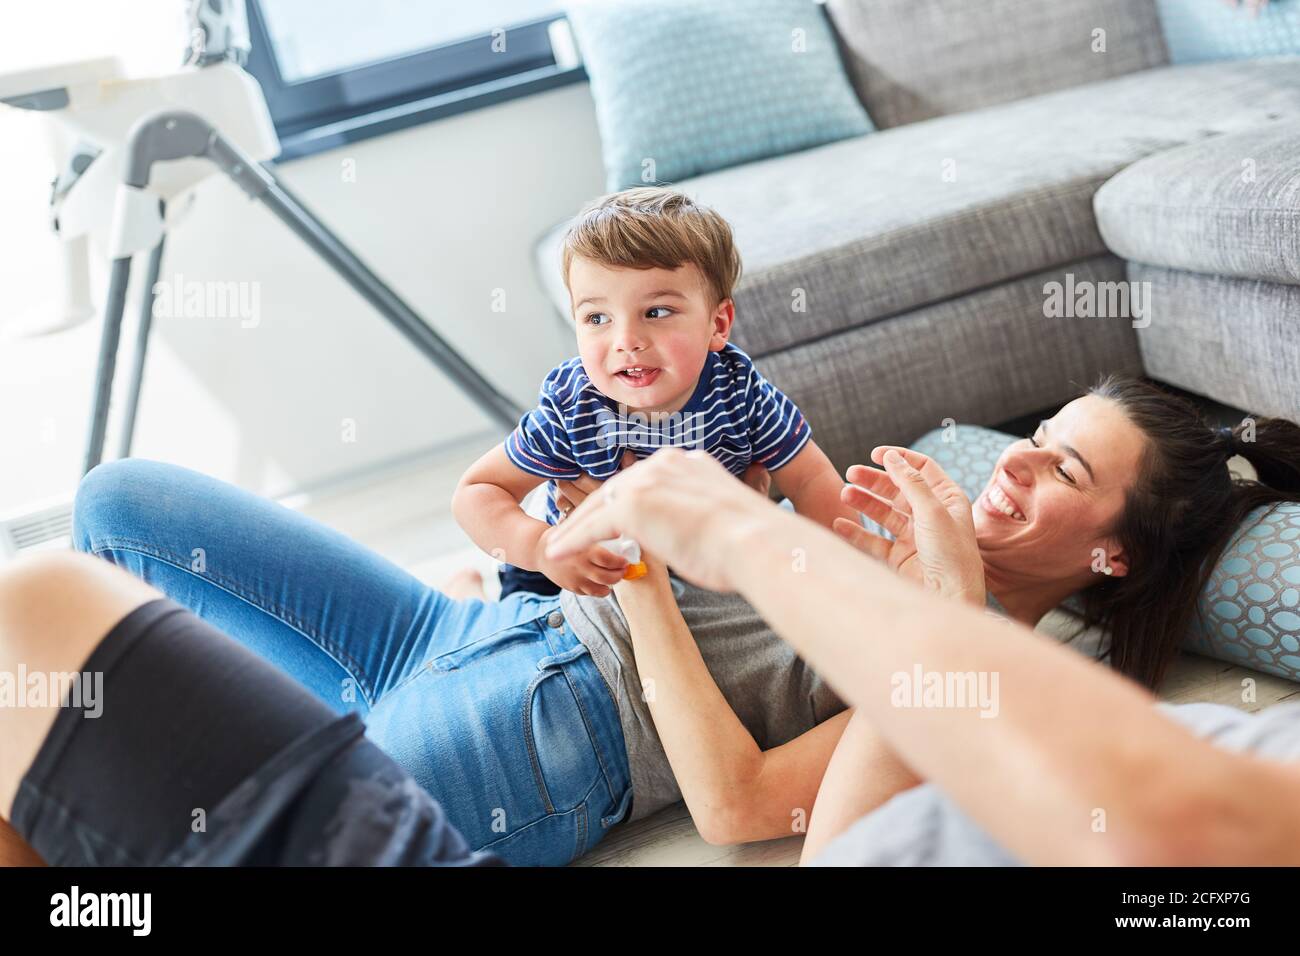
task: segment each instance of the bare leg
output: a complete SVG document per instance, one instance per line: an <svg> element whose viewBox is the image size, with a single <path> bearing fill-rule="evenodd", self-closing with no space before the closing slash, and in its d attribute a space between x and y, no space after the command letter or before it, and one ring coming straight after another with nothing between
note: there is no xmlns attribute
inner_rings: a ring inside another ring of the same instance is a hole
<svg viewBox="0 0 1300 956"><path fill-rule="evenodd" d="M116 623L139 606L162 596L158 591L113 565L86 555L69 552L53 552L28 557L0 569L0 672L16 674L24 664L27 672L64 673L77 671ZM58 713L58 704L42 707L0 707L0 814L8 819L19 784L43 743Z"/></svg>
<svg viewBox="0 0 1300 956"><path fill-rule="evenodd" d="M882 805L895 795L919 784L921 780L882 739L860 711L855 711L834 750L819 788L801 855L800 865L807 864L832 840L864 815Z"/></svg>

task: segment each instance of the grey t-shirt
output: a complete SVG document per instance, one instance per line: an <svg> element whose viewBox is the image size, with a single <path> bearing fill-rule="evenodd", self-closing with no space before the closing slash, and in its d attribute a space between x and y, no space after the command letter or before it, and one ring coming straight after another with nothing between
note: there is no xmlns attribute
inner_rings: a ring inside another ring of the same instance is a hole
<svg viewBox="0 0 1300 956"><path fill-rule="evenodd" d="M674 580L679 608L720 691L762 750L786 743L843 710L845 705L830 689L764 621L749 603L737 595L720 594ZM627 748L633 789L632 819L638 819L681 799L681 793L653 723L646 697L651 694L662 696L673 693L673 688L637 672L628 626L615 597L598 598L584 597L565 591L560 602L563 613L615 695Z"/></svg>
<svg viewBox="0 0 1300 956"><path fill-rule="evenodd" d="M812 863L821 866L995 866L1020 864L932 784L924 784L898 795L861 819L827 845ZM1188 726L1195 734L1227 749L1252 752L1274 760L1300 761L1300 703L1275 704L1253 715L1222 704L1195 703L1181 705L1157 704L1164 713Z"/></svg>

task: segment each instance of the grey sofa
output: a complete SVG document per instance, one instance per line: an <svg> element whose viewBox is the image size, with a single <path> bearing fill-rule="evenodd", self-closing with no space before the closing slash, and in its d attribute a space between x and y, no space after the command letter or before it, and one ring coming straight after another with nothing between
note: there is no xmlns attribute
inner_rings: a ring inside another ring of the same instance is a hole
<svg viewBox="0 0 1300 956"><path fill-rule="evenodd" d="M1101 228L1093 202L1103 184L1140 161L1229 134L1293 130L1300 121L1300 57L1170 67L1153 0L827 0L849 77L880 131L861 137L703 175L675 185L720 211L733 225L744 263L733 339L804 409L823 447L841 469L876 443L907 441L949 419L991 425L1067 400L1103 371L1144 372L1253 411L1299 413L1300 348L1295 346L1297 259L1280 252L1263 271L1181 253L1187 240L1166 240L1163 221L1134 215L1133 192L1114 190L1108 229ZM1204 295L1195 272L1222 272L1238 280L1292 285L1285 293L1269 293L1242 332L1253 336L1263 323L1291 321L1292 347L1281 352L1253 345L1245 362L1268 364L1267 376L1206 375L1203 368L1221 358L1182 333L1182 321L1220 328L1240 298ZM1169 298L1148 327L1129 315L1055 316L1044 306L1050 283L1123 283L1131 271ZM538 274L562 315L569 312L557 262L562 223L538 241ZM1293 253L1298 230L1293 202L1291 214L1266 222L1239 215L1231 228L1290 230ZM1222 231L1216 241L1269 246ZM1218 200L1231 207L1245 196L1223 191ZM1266 317L1274 307L1291 309L1289 319Z"/></svg>
<svg viewBox="0 0 1300 956"><path fill-rule="evenodd" d="M1108 247L1126 260L1129 281L1144 284L1153 311L1138 337L1144 367L1151 376L1256 413L1294 418L1300 413L1300 123L1291 120L1155 154L1129 167L1102 186L1094 199L1099 228Z"/></svg>

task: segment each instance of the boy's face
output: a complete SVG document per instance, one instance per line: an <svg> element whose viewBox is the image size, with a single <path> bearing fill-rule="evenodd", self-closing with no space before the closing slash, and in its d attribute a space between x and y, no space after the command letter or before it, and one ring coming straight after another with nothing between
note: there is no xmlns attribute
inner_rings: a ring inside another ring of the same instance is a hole
<svg viewBox="0 0 1300 956"><path fill-rule="evenodd" d="M660 268L640 269L610 267L576 256L570 265L569 284L579 352L586 373L599 390L609 398L636 410L671 412L681 409L693 393L709 352L721 350L727 342L735 311L730 298L715 304L700 269L691 262L672 270Z"/></svg>

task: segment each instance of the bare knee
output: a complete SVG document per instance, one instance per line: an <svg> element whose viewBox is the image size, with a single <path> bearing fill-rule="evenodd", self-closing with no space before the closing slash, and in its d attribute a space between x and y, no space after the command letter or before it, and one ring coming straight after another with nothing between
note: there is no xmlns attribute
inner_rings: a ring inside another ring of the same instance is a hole
<svg viewBox="0 0 1300 956"><path fill-rule="evenodd" d="M0 567L0 661L31 656L64 658L75 649L89 651L125 613L161 595L157 590L107 562L83 554L59 551L32 554Z"/></svg>
<svg viewBox="0 0 1300 956"><path fill-rule="evenodd" d="M0 567L0 679L8 677L11 688L18 672L58 674L79 671L103 637L128 613L160 595L154 588L102 560L71 552L47 552L25 557ZM0 816L7 816L20 780L54 722L58 703L43 702L45 706L0 706Z"/></svg>

